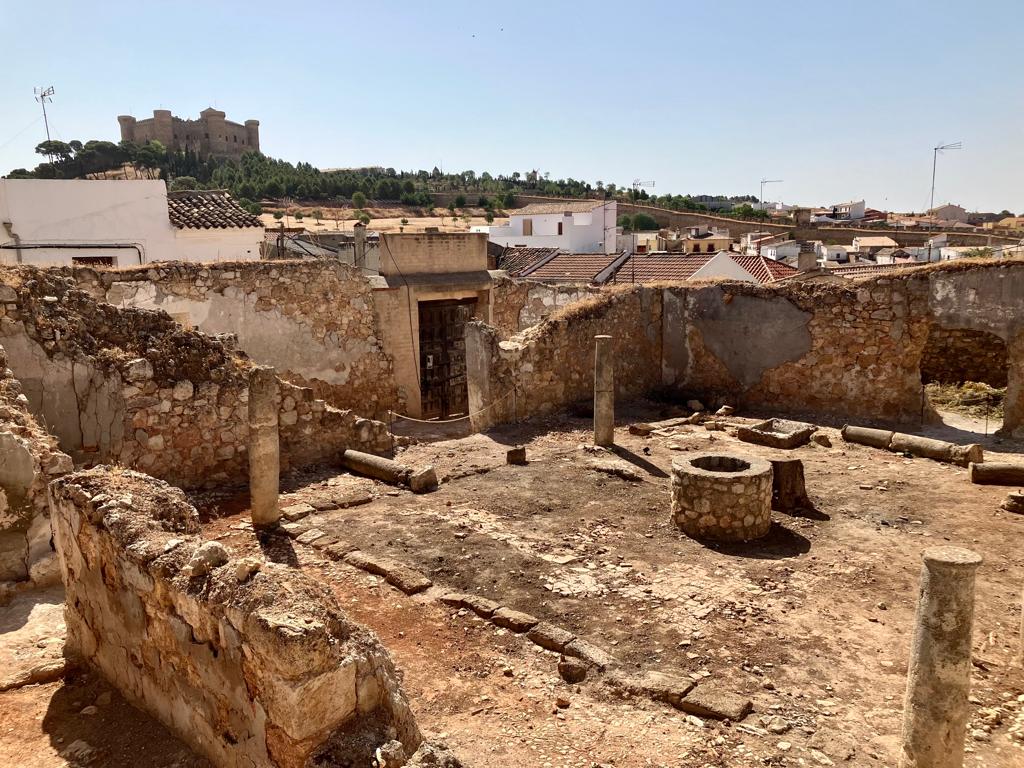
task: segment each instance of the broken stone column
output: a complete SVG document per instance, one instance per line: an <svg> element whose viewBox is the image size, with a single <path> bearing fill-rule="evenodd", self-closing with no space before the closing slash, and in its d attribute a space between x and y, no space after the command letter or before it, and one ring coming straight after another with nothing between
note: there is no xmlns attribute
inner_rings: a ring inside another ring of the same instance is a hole
<svg viewBox="0 0 1024 768"><path fill-rule="evenodd" d="M982 560L981 556L969 550L955 547L940 547L925 550L906 694L899 768L962 768L965 730L968 717L968 699L972 663L971 650L975 573Z"/></svg>
<svg viewBox="0 0 1024 768"><path fill-rule="evenodd" d="M612 337L608 335L596 335L595 340L594 404L594 444L600 446L610 446L614 444L614 403L615 399L614 382L614 356L612 348Z"/></svg>
<svg viewBox="0 0 1024 768"><path fill-rule="evenodd" d="M256 367L251 370L249 380L248 418L249 426L249 451L250 505L253 525L258 528L272 527L278 523L281 515L278 502L279 490L280 456L277 397L278 383L274 367Z"/></svg>

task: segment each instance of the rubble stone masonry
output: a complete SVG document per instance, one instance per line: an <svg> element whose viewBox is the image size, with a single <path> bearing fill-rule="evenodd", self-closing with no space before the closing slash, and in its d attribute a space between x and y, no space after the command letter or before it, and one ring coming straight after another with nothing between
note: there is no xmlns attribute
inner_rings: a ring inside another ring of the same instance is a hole
<svg viewBox="0 0 1024 768"><path fill-rule="evenodd" d="M384 349L370 283L355 267L330 260L293 260L289 261L224 263L213 265L178 263L114 270L79 267L70 271L81 288L98 300L117 306L164 310L181 323L211 335L231 334L238 339L238 346L257 363L274 366L282 378L312 389L315 396L339 408L354 408L364 415L381 418L388 408L404 410L394 378L393 361Z"/></svg>
<svg viewBox="0 0 1024 768"><path fill-rule="evenodd" d="M217 766L371 765L374 749L396 738L410 755L422 740L389 655L373 633L347 619L328 589L288 566L252 557L237 558L217 541L204 541L198 533L198 515L179 489L132 471L101 467L60 478L50 488L57 547L66 587L67 651L106 676L130 701L148 711Z"/></svg>
<svg viewBox="0 0 1024 768"><path fill-rule="evenodd" d="M31 410L79 465L116 462L187 487L241 481L247 476L247 441L248 361L236 354L227 343L180 327L162 312L118 308L92 299L67 278L39 269L21 268L6 271L0 278L0 342L8 352L9 364L24 389ZM329 406L309 390L282 381L279 392L283 468L336 457L344 447L382 454L391 448L387 425Z"/></svg>

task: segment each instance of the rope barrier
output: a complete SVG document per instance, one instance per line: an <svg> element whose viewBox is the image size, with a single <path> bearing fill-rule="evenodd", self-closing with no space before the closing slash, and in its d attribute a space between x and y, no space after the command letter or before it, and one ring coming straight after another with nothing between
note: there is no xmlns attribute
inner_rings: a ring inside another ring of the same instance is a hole
<svg viewBox="0 0 1024 768"><path fill-rule="evenodd" d="M420 419L388 410L389 416L403 419L414 422L428 424L441 424L454 423L466 420L479 415L493 408L508 398L516 395L516 390L512 389L504 395L495 400L491 403L478 411L452 419Z"/></svg>

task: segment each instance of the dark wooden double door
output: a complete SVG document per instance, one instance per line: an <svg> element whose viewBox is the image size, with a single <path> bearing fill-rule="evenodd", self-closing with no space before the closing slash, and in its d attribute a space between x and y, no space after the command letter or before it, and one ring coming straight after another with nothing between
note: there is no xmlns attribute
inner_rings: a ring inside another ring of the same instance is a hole
<svg viewBox="0 0 1024 768"><path fill-rule="evenodd" d="M477 299L457 300L423 301L418 303L420 360L421 410L423 419L444 419L468 415L468 398L466 374L465 323L475 315Z"/></svg>

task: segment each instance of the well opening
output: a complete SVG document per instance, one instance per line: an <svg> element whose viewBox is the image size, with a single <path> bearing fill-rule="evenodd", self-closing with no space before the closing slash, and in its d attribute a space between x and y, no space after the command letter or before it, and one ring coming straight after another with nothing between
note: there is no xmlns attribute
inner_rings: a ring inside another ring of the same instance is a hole
<svg viewBox="0 0 1024 768"><path fill-rule="evenodd" d="M711 455L694 458L690 463L693 467L713 472L730 473L734 473L743 472L749 470L751 466L749 462L736 457L724 455Z"/></svg>

